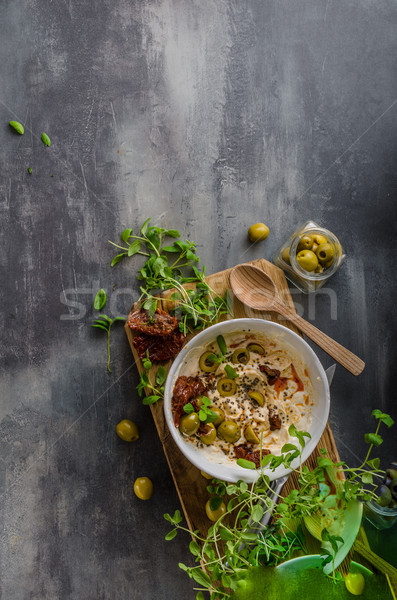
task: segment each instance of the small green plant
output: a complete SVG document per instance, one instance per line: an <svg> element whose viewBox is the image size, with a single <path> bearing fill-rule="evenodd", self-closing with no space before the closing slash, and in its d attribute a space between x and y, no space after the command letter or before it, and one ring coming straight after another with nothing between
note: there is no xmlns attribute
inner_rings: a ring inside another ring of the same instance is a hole
<svg viewBox="0 0 397 600"><path fill-rule="evenodd" d="M164 366L160 365L157 370L155 376L154 383L151 384L148 373L153 365L149 358L149 354L147 350L146 356L143 360L142 363L144 370L140 376L140 381L137 387L137 390L140 397L145 394L145 388L150 390L151 394L143 397L142 401L144 405L148 405L153 404L164 397L164 384L167 377L167 372Z"/></svg>
<svg viewBox="0 0 397 600"><path fill-rule="evenodd" d="M369 459L373 447L383 442L378 432L382 422L389 428L393 423L393 418L375 409L372 414L378 422L375 434L365 434L365 441L371 445L361 466L356 469L347 467L344 462L334 463L323 448L317 460L318 466L312 471L301 463L301 455L310 434L296 429L292 424L289 429L290 436L297 439L297 444L284 444L280 456L269 454L261 458L261 468L256 481L251 484L241 481L230 485L214 478L207 488L215 504L213 510L223 501L226 505L226 512L208 530L207 536L201 536L198 531L190 532L189 528L183 526L180 512L176 511L173 516L165 513L164 518L174 527L166 536L167 540L174 539L179 529L189 532L193 539L188 547L197 565L188 566L183 563L178 564L201 588L195 588L200 593L211 592L211 600L222 600L230 597L237 588L239 581L249 568L260 565L274 566L292 557L298 551L305 551L305 540L301 525L303 517L317 514L329 489L327 485L329 472L340 470L345 474L346 480L336 491L337 497L346 502L357 500L366 501L376 497L375 491L367 489L375 477L382 477L385 473L380 470L378 459ZM273 472L281 465L290 469L293 461L299 458L299 468L293 469L298 475L299 486L284 497L278 497L275 504L269 497L270 480L264 471L265 467ZM322 540L330 544L331 550L323 549L323 566L334 561L339 545L344 540L339 536L331 535L327 530L322 529ZM265 526L259 525L267 510L273 510L273 522ZM256 468L253 462L240 459L237 464L248 469ZM336 583L341 577L334 569L331 577Z"/></svg>
<svg viewBox="0 0 397 600"><path fill-rule="evenodd" d="M125 322L125 319L122 317L116 317L112 319L106 315L100 315L94 322L91 326L95 328L101 329L107 333L107 358L108 356L107 367L109 372L112 372L110 366L110 333L112 325L117 322Z"/></svg>

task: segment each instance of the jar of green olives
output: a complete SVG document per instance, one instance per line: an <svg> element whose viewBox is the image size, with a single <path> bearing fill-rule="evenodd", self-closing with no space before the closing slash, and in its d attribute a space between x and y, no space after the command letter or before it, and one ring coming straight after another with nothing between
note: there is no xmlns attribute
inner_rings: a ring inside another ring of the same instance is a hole
<svg viewBox="0 0 397 600"><path fill-rule="evenodd" d="M273 259L274 264L284 270L287 279L297 286L303 293L312 293L321 288L340 266L345 256L341 244L336 236L330 231L312 221L308 221L299 227L281 247Z"/></svg>
<svg viewBox="0 0 397 600"><path fill-rule="evenodd" d="M387 470L382 482L376 490L377 499L366 503L364 506L364 515L371 524L379 530L391 528L397 521L397 463L393 462Z"/></svg>

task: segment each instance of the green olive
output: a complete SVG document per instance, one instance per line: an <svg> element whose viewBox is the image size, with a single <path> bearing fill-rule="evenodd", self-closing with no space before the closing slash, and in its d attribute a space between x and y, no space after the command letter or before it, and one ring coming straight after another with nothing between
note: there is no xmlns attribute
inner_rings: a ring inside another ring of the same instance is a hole
<svg viewBox="0 0 397 600"><path fill-rule="evenodd" d="M397 499L397 478L394 478L391 482L389 488L393 497L393 498Z"/></svg>
<svg viewBox="0 0 397 600"><path fill-rule="evenodd" d="M301 250L297 255L297 260L299 265L305 270L309 272L315 271L315 270L318 265L318 259L315 253L310 250Z"/></svg>
<svg viewBox="0 0 397 600"><path fill-rule="evenodd" d="M364 576L360 573L355 573L349 572L346 576L344 580L346 588L352 595L361 595L365 588L365 581Z"/></svg>
<svg viewBox="0 0 397 600"><path fill-rule="evenodd" d="M264 406L265 402L265 399L262 393L255 391L249 391L248 394L249 398L257 402L260 406Z"/></svg>
<svg viewBox="0 0 397 600"><path fill-rule="evenodd" d="M118 423L116 427L116 432L119 437L124 441L131 442L135 441L139 439L139 432L138 428L136 424L130 420L125 419Z"/></svg>
<svg viewBox="0 0 397 600"><path fill-rule="evenodd" d="M385 507L389 506L389 505L392 500L392 495L390 490L387 486L383 485L381 485L379 489L379 495L376 501L380 506Z"/></svg>
<svg viewBox="0 0 397 600"><path fill-rule="evenodd" d="M257 353L255 354L263 355L265 354L265 350L264 349L260 344L256 343L251 343L247 345L247 350L250 352Z"/></svg>
<svg viewBox="0 0 397 600"><path fill-rule="evenodd" d="M297 248L298 251L305 250L309 250L312 248L313 244L313 240L311 236L309 236L305 235L300 238Z"/></svg>
<svg viewBox="0 0 397 600"><path fill-rule="evenodd" d="M219 408L215 407L211 407L211 411L217 414L217 418L213 423L215 427L218 427L225 419L225 414L223 410Z"/></svg>
<svg viewBox="0 0 397 600"><path fill-rule="evenodd" d="M222 438L225 441L229 443L234 443L238 441L241 435L241 431L239 426L233 421L223 421L217 430L218 436Z"/></svg>
<svg viewBox="0 0 397 600"><path fill-rule="evenodd" d="M198 430L200 426L200 422L198 413L192 412L181 417L180 422L179 429L182 434L187 436L191 436L195 434Z"/></svg>
<svg viewBox="0 0 397 600"><path fill-rule="evenodd" d="M215 441L217 433L217 431L215 427L212 423L208 423L205 425L206 429L206 433L199 436L200 441L204 444L206 445L210 445Z"/></svg>
<svg viewBox="0 0 397 600"><path fill-rule="evenodd" d="M268 237L269 233L269 228L263 223L257 223L249 227L248 231L248 235L251 242L255 242L264 240Z"/></svg>
<svg viewBox="0 0 397 600"><path fill-rule="evenodd" d="M218 381L217 385L217 389L220 395L224 397L227 397L233 395L236 391L237 387L237 383L233 379L227 378L222 378Z"/></svg>
<svg viewBox="0 0 397 600"><path fill-rule="evenodd" d="M153 485L151 481L148 477L141 477L137 478L134 484L134 491L137 497L142 500L146 500L150 499L153 493Z"/></svg>
<svg viewBox="0 0 397 600"><path fill-rule="evenodd" d="M312 234L311 237L313 239L313 243L317 244L318 247L321 244L327 243L328 241L326 237L320 234Z"/></svg>
<svg viewBox="0 0 397 600"><path fill-rule="evenodd" d="M255 444L259 444L261 442L260 441L258 437L254 431L251 425L249 425L245 428L244 432L244 435L246 439L249 443Z"/></svg>
<svg viewBox="0 0 397 600"><path fill-rule="evenodd" d="M397 470L389 468L386 472L388 477L392 480L397 478Z"/></svg>
<svg viewBox="0 0 397 600"><path fill-rule="evenodd" d="M247 364L250 358L250 353L248 349L246 348L238 348L233 352L232 359L233 363Z"/></svg>
<svg viewBox="0 0 397 600"><path fill-rule="evenodd" d="M316 273L323 273L324 270L321 264L320 264L316 267L315 272Z"/></svg>
<svg viewBox="0 0 397 600"><path fill-rule="evenodd" d="M317 257L321 264L325 264L330 262L332 260L333 262L335 254L333 248L330 243L326 243L324 244L320 244L316 250L316 253Z"/></svg>
<svg viewBox="0 0 397 600"><path fill-rule="evenodd" d="M290 258L289 247L288 247L284 249L281 256L282 256L282 259L288 264L290 264Z"/></svg>
<svg viewBox="0 0 397 600"><path fill-rule="evenodd" d="M224 502L222 502L220 506L216 510L212 510L210 506L210 500L208 500L205 506L205 509L207 516L211 521L216 522L226 511L226 506Z"/></svg>
<svg viewBox="0 0 397 600"><path fill-rule="evenodd" d="M218 363L216 360L216 356L213 352L209 351L205 351L200 357L199 362L200 369L205 372L211 372L215 371L218 367Z"/></svg>

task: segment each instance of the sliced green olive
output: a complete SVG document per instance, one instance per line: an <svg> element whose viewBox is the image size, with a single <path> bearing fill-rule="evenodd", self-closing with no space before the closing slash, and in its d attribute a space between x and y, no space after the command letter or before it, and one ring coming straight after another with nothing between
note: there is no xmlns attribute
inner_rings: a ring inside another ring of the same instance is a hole
<svg viewBox="0 0 397 600"><path fill-rule="evenodd" d="M326 264L334 260L335 253L333 248L331 244L327 243L322 243L324 244L320 244L316 250L316 254L321 264Z"/></svg>
<svg viewBox="0 0 397 600"><path fill-rule="evenodd" d="M215 441L217 433L217 431L215 427L212 423L207 423L205 427L206 427L206 433L199 436L200 441L204 444L206 445L210 445Z"/></svg>
<svg viewBox="0 0 397 600"><path fill-rule="evenodd" d="M247 364L250 358L250 353L248 349L246 348L239 348L234 351L232 356L232 360L234 363Z"/></svg>
<svg viewBox="0 0 397 600"><path fill-rule="evenodd" d="M249 398L257 402L260 406L264 406L265 402L265 399L262 393L254 391L249 391L248 394Z"/></svg>
<svg viewBox="0 0 397 600"><path fill-rule="evenodd" d="M217 389L220 395L224 397L227 397L233 395L236 391L237 387L237 383L233 379L227 378L222 378L218 381L217 385Z"/></svg>
<svg viewBox="0 0 397 600"><path fill-rule="evenodd" d="M194 435L198 430L200 426L200 422L198 413L193 412L192 413L182 416L180 421L179 428L180 431L183 435L190 436Z"/></svg>
<svg viewBox="0 0 397 600"><path fill-rule="evenodd" d="M211 411L217 414L217 418L213 423L215 427L218 427L225 419L225 414L223 410L219 408L215 407L211 407Z"/></svg>
<svg viewBox="0 0 397 600"><path fill-rule="evenodd" d="M205 372L212 372L216 370L218 366L218 364L216 360L216 356L213 352L209 351L205 351L200 357L199 362L200 369Z"/></svg>
<svg viewBox="0 0 397 600"><path fill-rule="evenodd" d="M247 345L247 349L250 352L256 353L260 355L264 355L265 354L265 350L264 349L260 344L256 343L251 343Z"/></svg>
<svg viewBox="0 0 397 600"><path fill-rule="evenodd" d="M222 438L225 441L229 443L234 443L238 441L241 435L241 431L239 426L233 421L223 421L217 430L218 436Z"/></svg>
<svg viewBox="0 0 397 600"><path fill-rule="evenodd" d="M255 444L259 444L261 442L260 441L258 437L254 431L251 425L249 425L245 428L244 432L244 435L246 439L249 443Z"/></svg>

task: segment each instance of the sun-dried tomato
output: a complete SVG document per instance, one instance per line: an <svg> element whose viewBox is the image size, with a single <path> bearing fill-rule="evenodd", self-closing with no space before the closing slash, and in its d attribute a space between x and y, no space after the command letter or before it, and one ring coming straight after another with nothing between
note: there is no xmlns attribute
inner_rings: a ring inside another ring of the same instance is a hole
<svg viewBox="0 0 397 600"><path fill-rule="evenodd" d="M150 318L148 311L143 310L136 311L130 314L127 320L128 325L133 331L147 335L154 336L168 336L175 330L178 324L177 319L161 309L157 309L153 316Z"/></svg>
<svg viewBox="0 0 397 600"><path fill-rule="evenodd" d="M177 378L173 391L172 408L174 415L174 422L176 427L178 427L181 415L183 414L183 407L191 400L202 394L208 390L212 384L213 378L208 377L207 379L201 378L198 376L186 376L182 375Z"/></svg>
<svg viewBox="0 0 397 600"><path fill-rule="evenodd" d="M258 469L260 466L260 458L265 456L271 452L267 449L262 449L262 453L260 450L253 451L251 448L244 444L239 445L234 447L235 455L237 459L240 458L254 462L255 465Z"/></svg>
<svg viewBox="0 0 397 600"><path fill-rule="evenodd" d="M159 336L140 334L133 337L133 345L137 350L138 354L141 359L145 358L148 349L150 361L163 361L174 357L179 353L185 342L185 337L182 332L176 330L166 336Z"/></svg>
<svg viewBox="0 0 397 600"><path fill-rule="evenodd" d="M269 385L272 385L279 379L280 375L280 371L276 369L272 369L266 365L260 365L259 368L260 371L265 373L267 376L267 378Z"/></svg>
<svg viewBox="0 0 397 600"><path fill-rule="evenodd" d="M280 415L272 408L269 408L269 416L270 430L272 431L280 429L282 424Z"/></svg>

